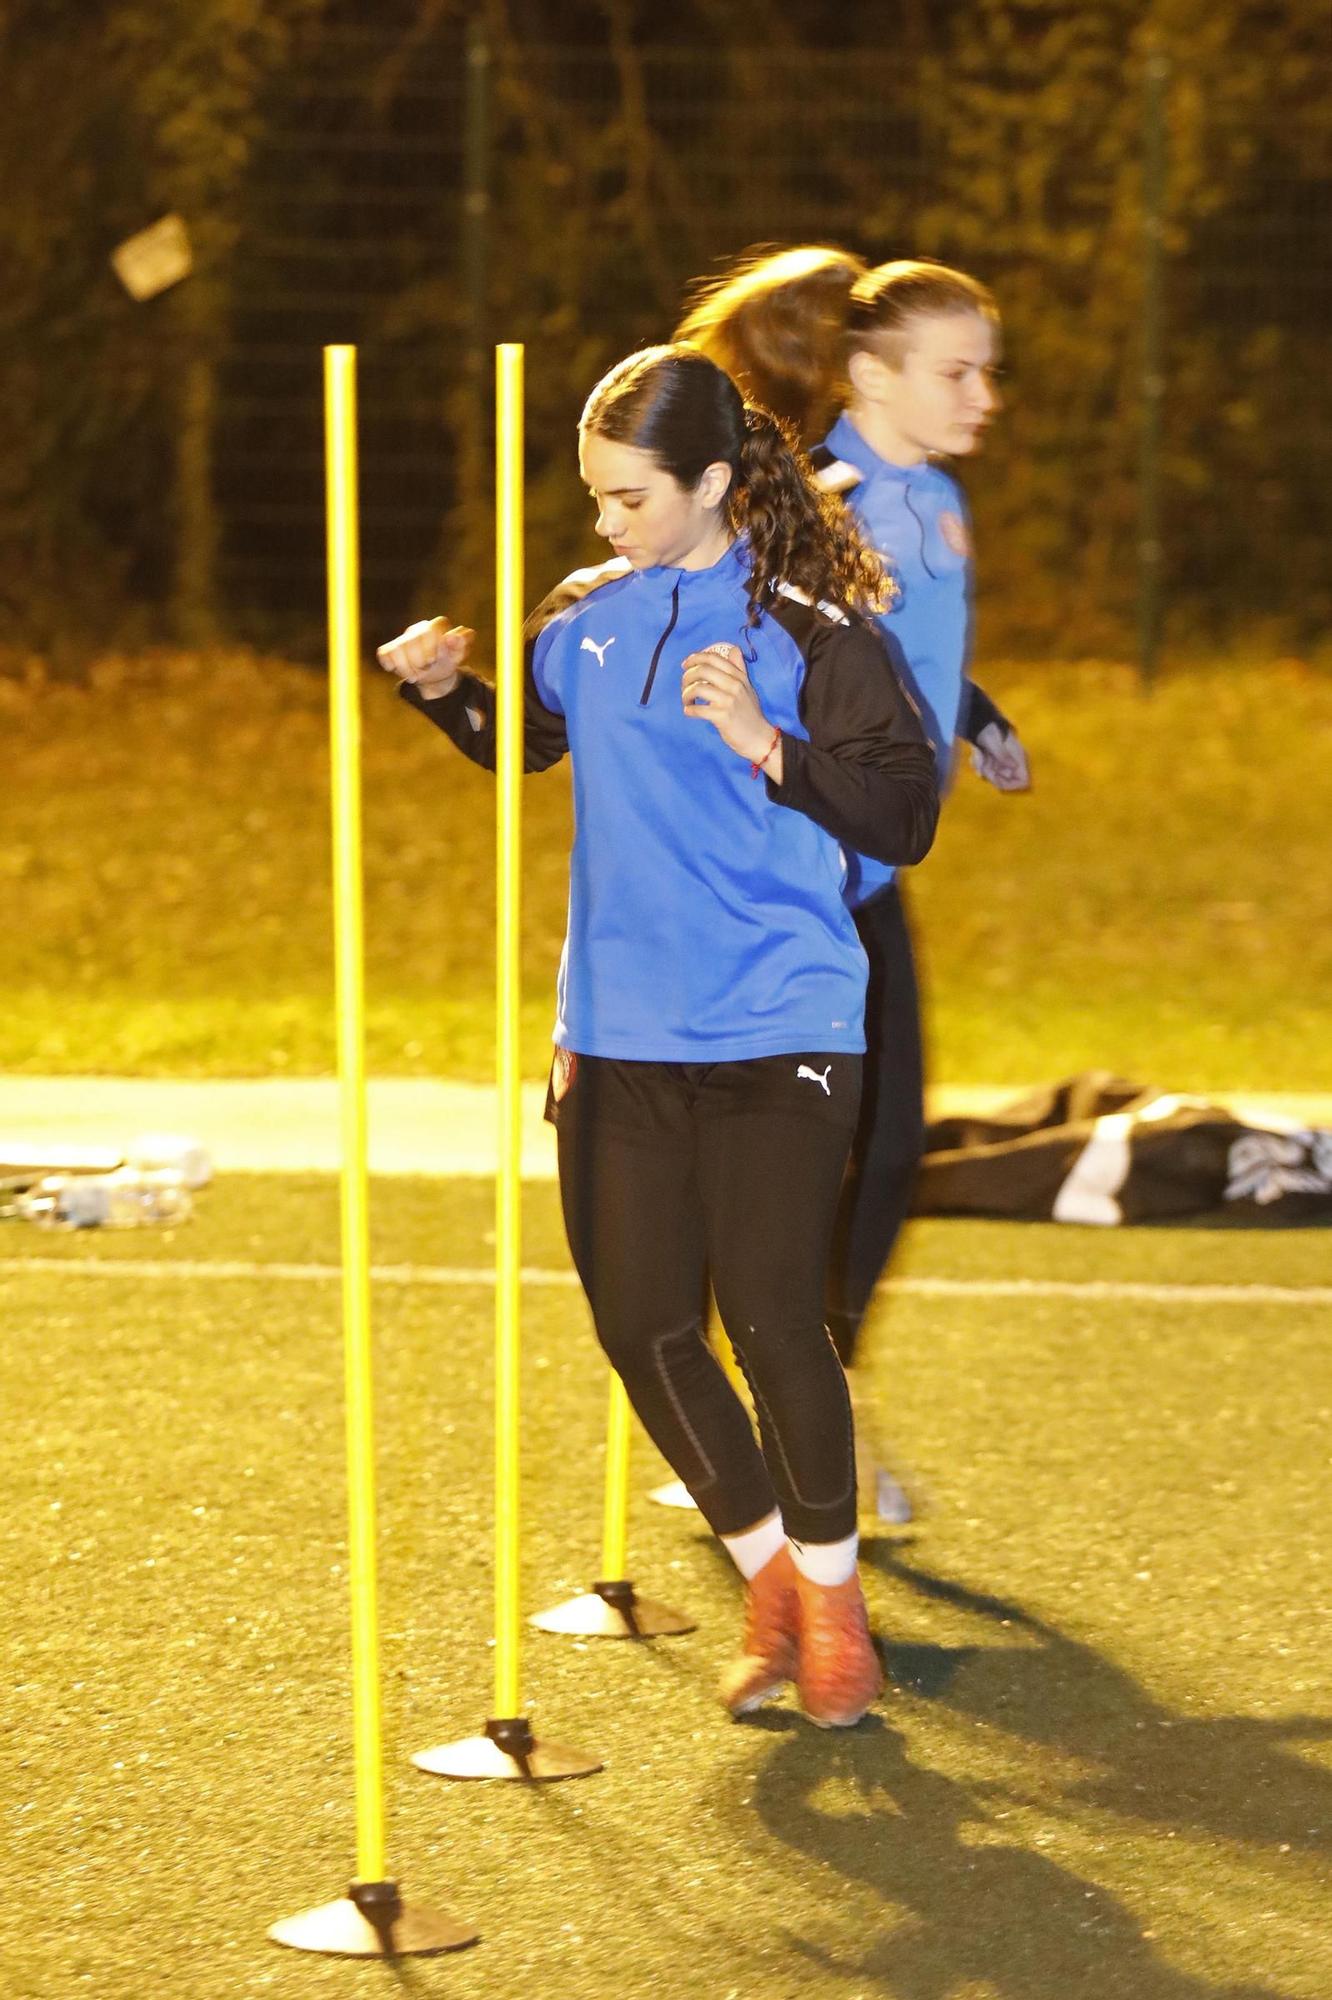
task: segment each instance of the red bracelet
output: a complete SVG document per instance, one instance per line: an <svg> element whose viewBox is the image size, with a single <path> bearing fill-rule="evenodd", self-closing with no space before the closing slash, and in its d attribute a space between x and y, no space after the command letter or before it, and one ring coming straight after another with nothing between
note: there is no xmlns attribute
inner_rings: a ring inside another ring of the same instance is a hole
<svg viewBox="0 0 1332 2000"><path fill-rule="evenodd" d="M757 779L761 770L781 741L781 728L774 728L773 735L771 740L762 756L757 760L751 763L750 773L751 779Z"/></svg>

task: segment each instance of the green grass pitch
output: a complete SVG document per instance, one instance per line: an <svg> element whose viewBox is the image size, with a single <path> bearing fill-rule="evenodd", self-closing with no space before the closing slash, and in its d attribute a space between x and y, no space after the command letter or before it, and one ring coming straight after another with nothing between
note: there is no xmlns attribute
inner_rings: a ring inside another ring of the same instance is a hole
<svg viewBox="0 0 1332 2000"><path fill-rule="evenodd" d="M325 1278L264 1276L263 1265L335 1263L338 1202L331 1181L235 1177L203 1196L195 1221L170 1237L50 1239L11 1223L0 1238L9 1363L5 1449L8 1893L0 1903L0 1989L8 2000L225 2000L381 1992L590 2000L1324 2000L1332 1983L1325 1882L1332 1845L1332 1707L1328 1699L1326 1233L1108 1232L937 1223L912 1227L901 1274L971 1279L976 1290L944 1298L907 1287L881 1301L871 1362L888 1426L929 1505L914 1529L866 1545L868 1588L892 1683L875 1716L844 1736L814 1731L784 1708L735 1726L716 1707L712 1684L737 1628L738 1588L697 1522L646 1501L661 1463L636 1446L630 1549L639 1586L698 1617L696 1634L647 1646L526 1637L523 1680L538 1730L605 1756L602 1775L546 1789L453 1785L414 1772L410 1751L476 1731L490 1709L490 1293L484 1286L379 1283L374 1297L389 1858L408 1895L474 1918L484 1941L460 1956L378 1968L281 1952L264 1938L269 1923L342 1893L354 1864L338 1286ZM525 1295L525 1601L532 1611L588 1586L597 1570L604 1377L576 1288L533 1284ZM483 1266L489 1257L490 1191L478 1182L392 1182L375 1186L375 1258L384 1265ZM553 1190L527 1196L527 1261L565 1269ZM1286 1300L1190 1304L1170 1289L1192 1284L1290 1287ZM1016 1276L1110 1290L996 1299L983 1287ZM133 1272L144 1257L181 1266L164 1277ZM254 1265L231 1276L185 1266ZM1118 1297L1130 1280L1161 1296Z"/></svg>
<svg viewBox="0 0 1332 2000"><path fill-rule="evenodd" d="M1003 799L963 770L932 853L912 881L927 989L933 1074L946 1083L1035 1083L1094 1066L1183 1090L1332 1090L1326 999L1332 979L1325 806L1332 709L1325 671L1253 657L1179 673L1145 698L1127 669L1086 661L1036 669L985 661L982 679L1022 727L1036 777L1030 797ZM0 1069L67 1073L260 1075L329 1072L333 1066L326 697L322 677L280 662L224 654L99 661L85 687L0 684L0 720L11 748L0 870L5 899ZM493 1075L493 784L369 673L364 688L368 1053L374 1074ZM564 924L570 793L564 768L524 786L523 1063L537 1077L548 1059L555 975Z"/></svg>

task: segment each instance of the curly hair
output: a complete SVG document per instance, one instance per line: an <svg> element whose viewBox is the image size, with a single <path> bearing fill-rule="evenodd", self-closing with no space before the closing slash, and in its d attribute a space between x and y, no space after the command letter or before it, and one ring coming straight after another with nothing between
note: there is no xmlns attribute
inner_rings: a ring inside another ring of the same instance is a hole
<svg viewBox="0 0 1332 2000"><path fill-rule="evenodd" d="M579 430L645 451L687 492L695 489L709 465L726 463L732 475L726 503L728 526L750 542L750 623L756 622L765 600L784 582L816 600L829 600L869 614L887 602L891 588L876 555L865 545L841 501L821 491L791 430L768 410L745 401L732 378L697 347L677 343L640 350L617 365L593 388L582 413Z"/></svg>
<svg viewBox="0 0 1332 2000"><path fill-rule="evenodd" d="M750 596L781 581L794 585L816 601L827 600L870 614L887 607L893 592L880 559L864 541L840 497L820 489L791 429L760 405L745 405L745 432L738 474L730 499L732 525L748 534L758 584Z"/></svg>

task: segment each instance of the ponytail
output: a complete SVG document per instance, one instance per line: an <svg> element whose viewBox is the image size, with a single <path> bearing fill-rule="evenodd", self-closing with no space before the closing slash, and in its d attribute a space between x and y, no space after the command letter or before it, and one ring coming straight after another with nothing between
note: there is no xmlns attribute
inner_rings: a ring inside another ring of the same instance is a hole
<svg viewBox="0 0 1332 2000"><path fill-rule="evenodd" d="M858 257L834 247L807 245L741 261L724 277L695 288L689 310L675 337L698 347L737 381L746 396L791 424L806 445L822 438L850 388L847 366L851 354L867 349L897 367L903 362L913 321L960 313L974 313L997 324L999 315L993 293L968 274L925 258L892 261L870 269Z"/></svg>
<svg viewBox="0 0 1332 2000"><path fill-rule="evenodd" d="M792 430L761 406L746 403L731 376L694 346L675 344L644 349L620 362L590 392L579 429L645 451L687 491L695 489L708 465L720 462L731 468L731 485L725 502L728 527L750 539L750 623L757 623L764 603L780 583L789 583L816 601L827 599L868 613L883 606L892 594L879 561L864 544L839 498L820 491Z"/></svg>
<svg viewBox="0 0 1332 2000"><path fill-rule="evenodd" d="M843 384L844 334L852 288L868 274L862 259L835 247L808 245L742 260L723 278L694 286L689 310L674 338L695 345L734 378L749 399L766 407L791 426L807 446L821 437L831 421Z"/></svg>
<svg viewBox="0 0 1332 2000"><path fill-rule="evenodd" d="M763 598L785 581L816 601L827 600L870 614L887 606L893 589L877 556L866 546L841 499L818 488L808 463L789 431L766 409L749 403L744 410L744 433L729 502L731 526L748 537L751 560L751 623L757 621Z"/></svg>

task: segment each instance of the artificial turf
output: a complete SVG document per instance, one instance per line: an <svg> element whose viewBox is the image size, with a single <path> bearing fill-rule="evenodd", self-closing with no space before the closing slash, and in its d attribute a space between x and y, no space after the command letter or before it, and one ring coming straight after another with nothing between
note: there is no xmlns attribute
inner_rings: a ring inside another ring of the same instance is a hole
<svg viewBox="0 0 1332 2000"><path fill-rule="evenodd" d="M374 1296L389 1859L408 1896L476 1919L483 1942L454 1957L372 1967L281 1952L264 1938L270 1922L341 1893L354 1867L339 1292L320 1277L101 1274L107 1261L335 1263L338 1202L328 1180L235 1177L204 1195L195 1221L172 1236L50 1238L11 1223L0 1238L10 1355L6 1434L11 1890L0 1906L0 1991L16 2000L366 1993L756 2000L1324 2000L1332 1985L1325 1888L1332 1843L1332 1711L1325 1680L1329 1378L1322 1302L900 1292L883 1299L870 1363L889 1426L929 1506L911 1530L867 1544L868 1587L892 1682L874 1717L847 1734L818 1733L783 1707L736 1726L716 1708L712 1685L737 1623L736 1585L696 1521L646 1501L661 1464L639 1447L631 1519L632 1566L640 1587L698 1617L694 1635L644 1646L529 1635L522 1674L538 1731L605 1756L600 1776L535 1790L432 1781L408 1765L411 1750L475 1732L490 1711L490 1295L484 1287L386 1281ZM576 1289L532 1284L525 1295L525 1600L530 1610L586 1588L597 1571L604 1378ZM1111 1232L939 1223L913 1227L901 1271L908 1277L1327 1287L1327 1233ZM475 1182L393 1182L375 1187L375 1256L382 1263L473 1267L488 1260L489 1191ZM527 1194L527 1261L564 1268L552 1189Z"/></svg>

